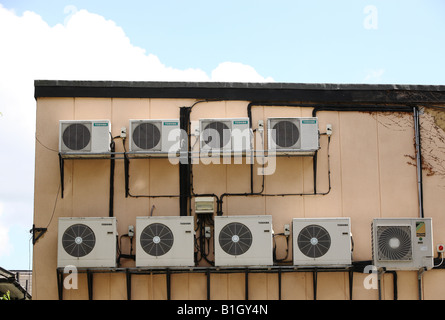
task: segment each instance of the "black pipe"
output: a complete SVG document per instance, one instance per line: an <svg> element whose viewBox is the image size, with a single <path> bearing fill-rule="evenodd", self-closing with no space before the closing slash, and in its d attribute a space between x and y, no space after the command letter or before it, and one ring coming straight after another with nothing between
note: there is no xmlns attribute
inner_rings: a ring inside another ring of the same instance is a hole
<svg viewBox="0 0 445 320"><path fill-rule="evenodd" d="M64 160L60 152L59 153L58 155L59 159L59 163L60 177L61 195L62 200L64 196Z"/></svg>
<svg viewBox="0 0 445 320"><path fill-rule="evenodd" d="M348 271L349 276L348 278L349 280L349 300L353 300L353 269L352 269Z"/></svg>
<svg viewBox="0 0 445 320"><path fill-rule="evenodd" d="M424 217L423 198L423 190L422 167L422 162L421 147L420 126L419 113L418 108L414 107L413 109L414 115L415 134L416 150L416 158L418 174L418 178L419 200L419 205L420 217L422 218Z"/></svg>
<svg viewBox="0 0 445 320"><path fill-rule="evenodd" d="M188 136L190 129L190 119L191 107L180 107L180 126L181 132L187 132L187 137L180 136L182 140L183 139L188 143L181 143L180 155L179 170L180 200L179 198L180 212L180 216L187 216L188 214L189 200L191 195L190 182L190 159L191 161L189 146Z"/></svg>
<svg viewBox="0 0 445 320"><path fill-rule="evenodd" d="M211 293L210 288L211 283L210 278L210 269L207 269L206 273L207 283L207 300L210 300L211 296L210 291Z"/></svg>
<svg viewBox="0 0 445 320"><path fill-rule="evenodd" d="M245 300L249 300L249 270L247 267L245 270Z"/></svg>
<svg viewBox="0 0 445 320"><path fill-rule="evenodd" d="M261 192L247 193L225 193L221 195L218 202L217 211L217 215L223 215L222 209L222 205L224 197L231 196L261 196L265 197L282 196L280 197L287 196L306 196L321 195L325 195L329 194L331 190L330 167L329 160L330 162L329 151L330 137L328 137L328 190L324 192L308 193L287 193L269 194L263 193L264 189L264 174L263 177L263 183Z"/></svg>
<svg viewBox="0 0 445 320"><path fill-rule="evenodd" d="M389 273L393 275L393 290L394 294L393 298L394 300L398 300L398 281L397 272L395 271L386 271L386 273Z"/></svg>
<svg viewBox="0 0 445 320"><path fill-rule="evenodd" d="M123 141L124 149L124 165L125 185L125 197L140 198L171 198L180 197L180 195L171 195L173 194L167 195L134 195L130 193L129 186L129 177L130 161L127 154L125 147L125 141Z"/></svg>
<svg viewBox="0 0 445 320"><path fill-rule="evenodd" d="M87 280L88 294L89 300L93 300L93 272L89 269L87 269Z"/></svg>
<svg viewBox="0 0 445 320"><path fill-rule="evenodd" d="M312 114L315 118L317 111L356 111L369 112L373 111L388 112L412 112L412 107L403 105L379 106L374 105L364 106L360 106L358 107L352 104L349 106L328 104L324 105L316 104L294 103L259 102L250 102L247 107L247 113L249 120L250 129L252 129L252 109L254 106L285 107L309 107L313 108ZM250 165L250 193L225 193L221 195L219 199L217 197L217 215L222 215L222 206L223 198L227 196L269 196L306 195L324 195L330 192L331 186L329 181L329 188L328 192L321 193L317 193L316 188L316 173L314 176L314 193L304 193L292 194L288 193L278 194L263 194L264 188L264 175L263 178L263 184L261 192L253 192L253 162ZM313 168L315 174L317 163L315 154L313 163L314 169ZM200 102L210 102L207 100L201 100L203 101L198 101L190 107L190 109Z"/></svg>
<svg viewBox="0 0 445 320"><path fill-rule="evenodd" d="M128 158L126 158L125 163L126 177L125 176L126 184L125 191L126 197L139 198L176 198L181 196L179 195L172 194L162 195L154 195L136 194L138 195L131 194L128 185L129 181L129 177L128 173L129 169L129 163L130 163Z"/></svg>
<svg viewBox="0 0 445 320"><path fill-rule="evenodd" d="M166 270L166 278L167 300L171 300L171 271L168 267Z"/></svg>
<svg viewBox="0 0 445 320"><path fill-rule="evenodd" d="M350 105L338 105L328 104L324 105L316 104L292 103L257 102L250 102L247 107L247 113L249 120L250 129L252 129L252 109L254 106L285 107L313 107L312 116L316 117L317 112L324 111L344 111L367 112L413 112L413 108L411 106L401 105L377 105L357 106L352 104ZM225 193L221 195L219 199L217 197L217 215L222 215L222 208L223 198L227 196L294 196L298 195L302 196L307 195L324 195L329 194L331 187L329 178L329 189L327 192L317 193L316 188L316 181L314 181L314 193L293 193L271 194L264 194L264 179L262 190L259 192L253 192L253 162L250 165L250 184L251 192L241 193ZM317 161L314 159L313 164L314 168L314 172L316 172ZM190 109L198 103L203 102L209 102L206 100L199 101L190 107ZM330 171L328 168L329 175L330 177Z"/></svg>
<svg viewBox="0 0 445 320"><path fill-rule="evenodd" d="M126 199L129 195L130 197L129 188L129 160L127 155L125 151L124 156L124 173L125 193L125 194ZM125 145L125 142L124 143Z"/></svg>
<svg viewBox="0 0 445 320"><path fill-rule="evenodd" d="M272 194L263 194L264 190L264 174L263 177L263 181L262 188L260 192L253 192L253 163L250 164L250 186L251 192L241 193L225 193L220 196L220 198L214 194L209 194L205 196L215 196L217 203L217 215L222 215L222 208L223 198L227 196L283 196L300 195L298 196L307 195L311 195L318 194L323 195L329 193L331 187L329 183L329 191L324 193L316 193L316 183L314 180L314 193L294 193ZM314 107L314 105L310 105L286 103L280 103L258 102L250 102L247 107L247 112L249 120L249 126L252 130L252 115L251 110L253 106L278 106L297 107L308 106ZM189 111L188 115L190 119L190 112L193 107L199 103L206 102L210 102L213 100L201 100L196 102L192 106L188 107ZM316 165L317 161L315 159L314 164L314 172L316 172ZM199 196L193 193L193 184L191 191L192 196ZM189 126L186 131L189 138L190 137L189 128ZM190 165L190 175L192 175L192 170ZM314 178L315 181L316 174ZM190 148L189 151L190 154Z"/></svg>
<svg viewBox="0 0 445 320"><path fill-rule="evenodd" d="M313 296L314 294L313 300L317 300L317 284L318 276L317 269L316 267L312 273L313 273Z"/></svg>
<svg viewBox="0 0 445 320"><path fill-rule="evenodd" d="M58 298L59 300L63 300L63 289L64 273L63 269L59 268L56 270L57 276L57 280Z"/></svg>
<svg viewBox="0 0 445 320"><path fill-rule="evenodd" d="M129 271L129 269L126 269L126 276L127 292L127 300L131 300L131 278L132 280L131 273Z"/></svg>
<svg viewBox="0 0 445 320"><path fill-rule="evenodd" d="M113 217L114 215L114 183L115 163L115 158L114 154L115 150L115 143L113 139L110 144L110 148L111 152L110 157L110 180L109 201L109 217Z"/></svg>
<svg viewBox="0 0 445 320"><path fill-rule="evenodd" d="M422 166L421 147L420 130L419 111L417 106L401 105L383 106L379 105L375 106L361 106L357 107L351 106L338 106L327 105L323 106L318 106L313 108L312 114L315 118L318 111L345 111L368 112L406 112L413 113L414 119L415 142L416 148L416 158L418 174L418 186L419 208L419 215L422 219L424 217L423 198L423 189Z"/></svg>
<svg viewBox="0 0 445 320"><path fill-rule="evenodd" d="M423 273L427 271L427 269L428 268L424 267L418 270L418 300L422 300L423 299L422 294L422 279Z"/></svg>
<svg viewBox="0 0 445 320"><path fill-rule="evenodd" d="M191 197L212 197L216 199L217 206L220 201L218 196L214 193L198 194L194 192L193 181L193 166L191 162L191 143L190 139L191 135L190 130L191 113L193 109L196 105L201 103L208 102L223 101L221 100L199 100L194 103L189 107L183 107L185 110L182 112L187 113L187 118L186 116L188 122L183 124L185 129L188 149L183 151L187 151L187 159L183 159L187 164L186 171L187 169L188 188L189 200L191 200ZM189 209L191 215L191 205ZM181 152L182 156L185 152ZM182 125L181 128L182 130Z"/></svg>
<svg viewBox="0 0 445 320"><path fill-rule="evenodd" d="M327 105L322 106L313 106L314 108L312 112L312 117L316 117L317 112L322 111L335 111L370 112L413 112L413 108L410 106L400 105L402 106L382 106L378 105L370 106L347 106L343 105L339 106Z"/></svg>

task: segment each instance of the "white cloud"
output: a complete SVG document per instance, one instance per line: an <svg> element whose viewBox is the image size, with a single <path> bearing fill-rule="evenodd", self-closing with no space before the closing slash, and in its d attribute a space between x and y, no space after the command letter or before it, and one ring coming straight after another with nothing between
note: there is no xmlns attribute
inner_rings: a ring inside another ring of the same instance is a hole
<svg viewBox="0 0 445 320"><path fill-rule="evenodd" d="M50 27L38 14L27 11L20 18L12 12L0 7L0 29L9 31L0 35L0 39L3 48L8 48L0 53L0 60L6 63L3 75L18 80L27 75L34 79L97 80L164 81L246 81L253 82L274 81L270 78L265 78L258 74L253 67L239 63L224 62L217 66L210 76L198 68L191 68L183 70L165 66L158 57L139 47L133 46L121 27L99 15L83 10L75 11L65 25L60 24Z"/></svg>
<svg viewBox="0 0 445 320"><path fill-rule="evenodd" d="M365 82L380 83L383 75L385 71L385 69L381 68L379 69L370 69L366 71L366 75L364 79Z"/></svg>
<svg viewBox="0 0 445 320"><path fill-rule="evenodd" d="M12 246L9 239L8 228L0 225L0 244L1 242L0 251L0 257L9 256L12 249Z"/></svg>
<svg viewBox="0 0 445 320"><path fill-rule="evenodd" d="M9 256L10 253L12 249L12 246L9 239L8 228L7 226L0 224L0 257L5 256ZM0 202L0 220L2 216L4 211L3 206Z"/></svg>
<svg viewBox="0 0 445 320"><path fill-rule="evenodd" d="M5 9L0 3L0 113L0 147L0 204L4 205L5 214L0 217L0 242L3 248L0 252L0 266L2 256L10 251L8 227L17 224L29 230L32 225L33 192L34 174L35 118L34 79L76 80L117 80L140 81L237 81L260 82L273 80L261 76L250 66L238 63L224 62L217 66L210 76L197 67L183 70L164 65L158 57L132 44L121 27L99 15L82 10L72 10L72 14L63 23L51 27L38 14L28 11L19 16L13 11ZM12 211L15 217L11 222Z"/></svg>
<svg viewBox="0 0 445 320"><path fill-rule="evenodd" d="M211 77L212 81L227 82L236 82L234 81L243 82L272 82L274 81L271 77L265 78L258 73L253 67L239 63L229 62L223 62L218 65L212 72Z"/></svg>

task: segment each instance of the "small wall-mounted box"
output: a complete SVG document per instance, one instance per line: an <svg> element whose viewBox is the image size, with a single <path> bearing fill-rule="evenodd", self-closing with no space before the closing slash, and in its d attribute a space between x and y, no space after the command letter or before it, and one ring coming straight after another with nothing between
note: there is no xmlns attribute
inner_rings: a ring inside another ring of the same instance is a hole
<svg viewBox="0 0 445 320"><path fill-rule="evenodd" d="M212 197L196 197L195 200L195 214L213 214L214 212L214 198Z"/></svg>

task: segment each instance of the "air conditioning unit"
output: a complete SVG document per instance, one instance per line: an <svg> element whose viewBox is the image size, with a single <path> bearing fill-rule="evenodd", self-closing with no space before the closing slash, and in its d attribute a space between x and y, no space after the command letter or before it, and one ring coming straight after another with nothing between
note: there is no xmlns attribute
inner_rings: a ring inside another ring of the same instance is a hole
<svg viewBox="0 0 445 320"><path fill-rule="evenodd" d="M116 267L117 241L117 225L116 218L110 217L87 217L83 218L59 218L58 231L58 267L64 267L70 265L77 267Z"/></svg>
<svg viewBox="0 0 445 320"><path fill-rule="evenodd" d="M432 218L379 218L372 221L372 242L373 264L378 268L385 268L388 270L418 270L424 268L431 269L433 266L433 249Z"/></svg>
<svg viewBox="0 0 445 320"><path fill-rule="evenodd" d="M343 266L352 264L351 226L350 223L350 218L295 218L292 220L293 232L293 265L316 266Z"/></svg>
<svg viewBox="0 0 445 320"><path fill-rule="evenodd" d="M296 118L268 118L268 150L276 152L295 152L312 154L319 149L319 137L318 118L314 117L300 117Z"/></svg>
<svg viewBox="0 0 445 320"><path fill-rule="evenodd" d="M194 216L150 216L148 217L136 217L136 266L140 267L161 266L165 267L174 266L194 266Z"/></svg>
<svg viewBox="0 0 445 320"><path fill-rule="evenodd" d="M179 151L180 126L178 119L161 119L159 120L130 120L129 126L130 130L129 135L129 151L138 154L142 154L146 153L153 154L159 153L164 154L171 152L175 152Z"/></svg>
<svg viewBox="0 0 445 320"><path fill-rule="evenodd" d="M273 241L272 216L268 215L250 216L216 216L214 219L214 236L215 258L215 266L268 266L273 265Z"/></svg>
<svg viewBox="0 0 445 320"><path fill-rule="evenodd" d="M251 139L252 137L248 118L234 118L230 119L200 119L200 147L201 151L234 152L245 152L251 150Z"/></svg>
<svg viewBox="0 0 445 320"><path fill-rule="evenodd" d="M59 123L59 152L69 155L104 153L110 152L111 134L111 124L109 120L72 120L68 121L62 120Z"/></svg>

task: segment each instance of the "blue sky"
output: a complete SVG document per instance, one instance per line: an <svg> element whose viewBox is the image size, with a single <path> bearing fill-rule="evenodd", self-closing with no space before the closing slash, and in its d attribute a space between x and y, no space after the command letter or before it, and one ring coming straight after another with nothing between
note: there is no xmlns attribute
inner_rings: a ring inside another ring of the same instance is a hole
<svg viewBox="0 0 445 320"><path fill-rule="evenodd" d="M388 0L292 1L240 0L210 1L182 0L148 1L0 0L0 136L14 139L0 139L0 243L0 266L9 269L29 269L29 231L32 227L35 129L35 101L33 97L33 79L39 79L229 81L262 81L312 83L380 83L445 85L445 0Z"/></svg>
<svg viewBox="0 0 445 320"><path fill-rule="evenodd" d="M157 56L163 64L180 69L199 68L209 73L220 63L226 61L238 62L252 66L260 74L280 82L336 82L346 83L369 82L431 84L441 84L445 66L441 62L444 52L443 32L445 28L445 2L440 0L366 1L359 0L343 1L272 1L268 0L218 1L70 1L13 1L0 1L7 8L14 8L19 15L25 10L35 11L51 26L61 23L76 10L85 9L111 20L123 29L133 45L140 47ZM363 10L369 5L376 7L377 29L368 29L363 26L367 15Z"/></svg>

